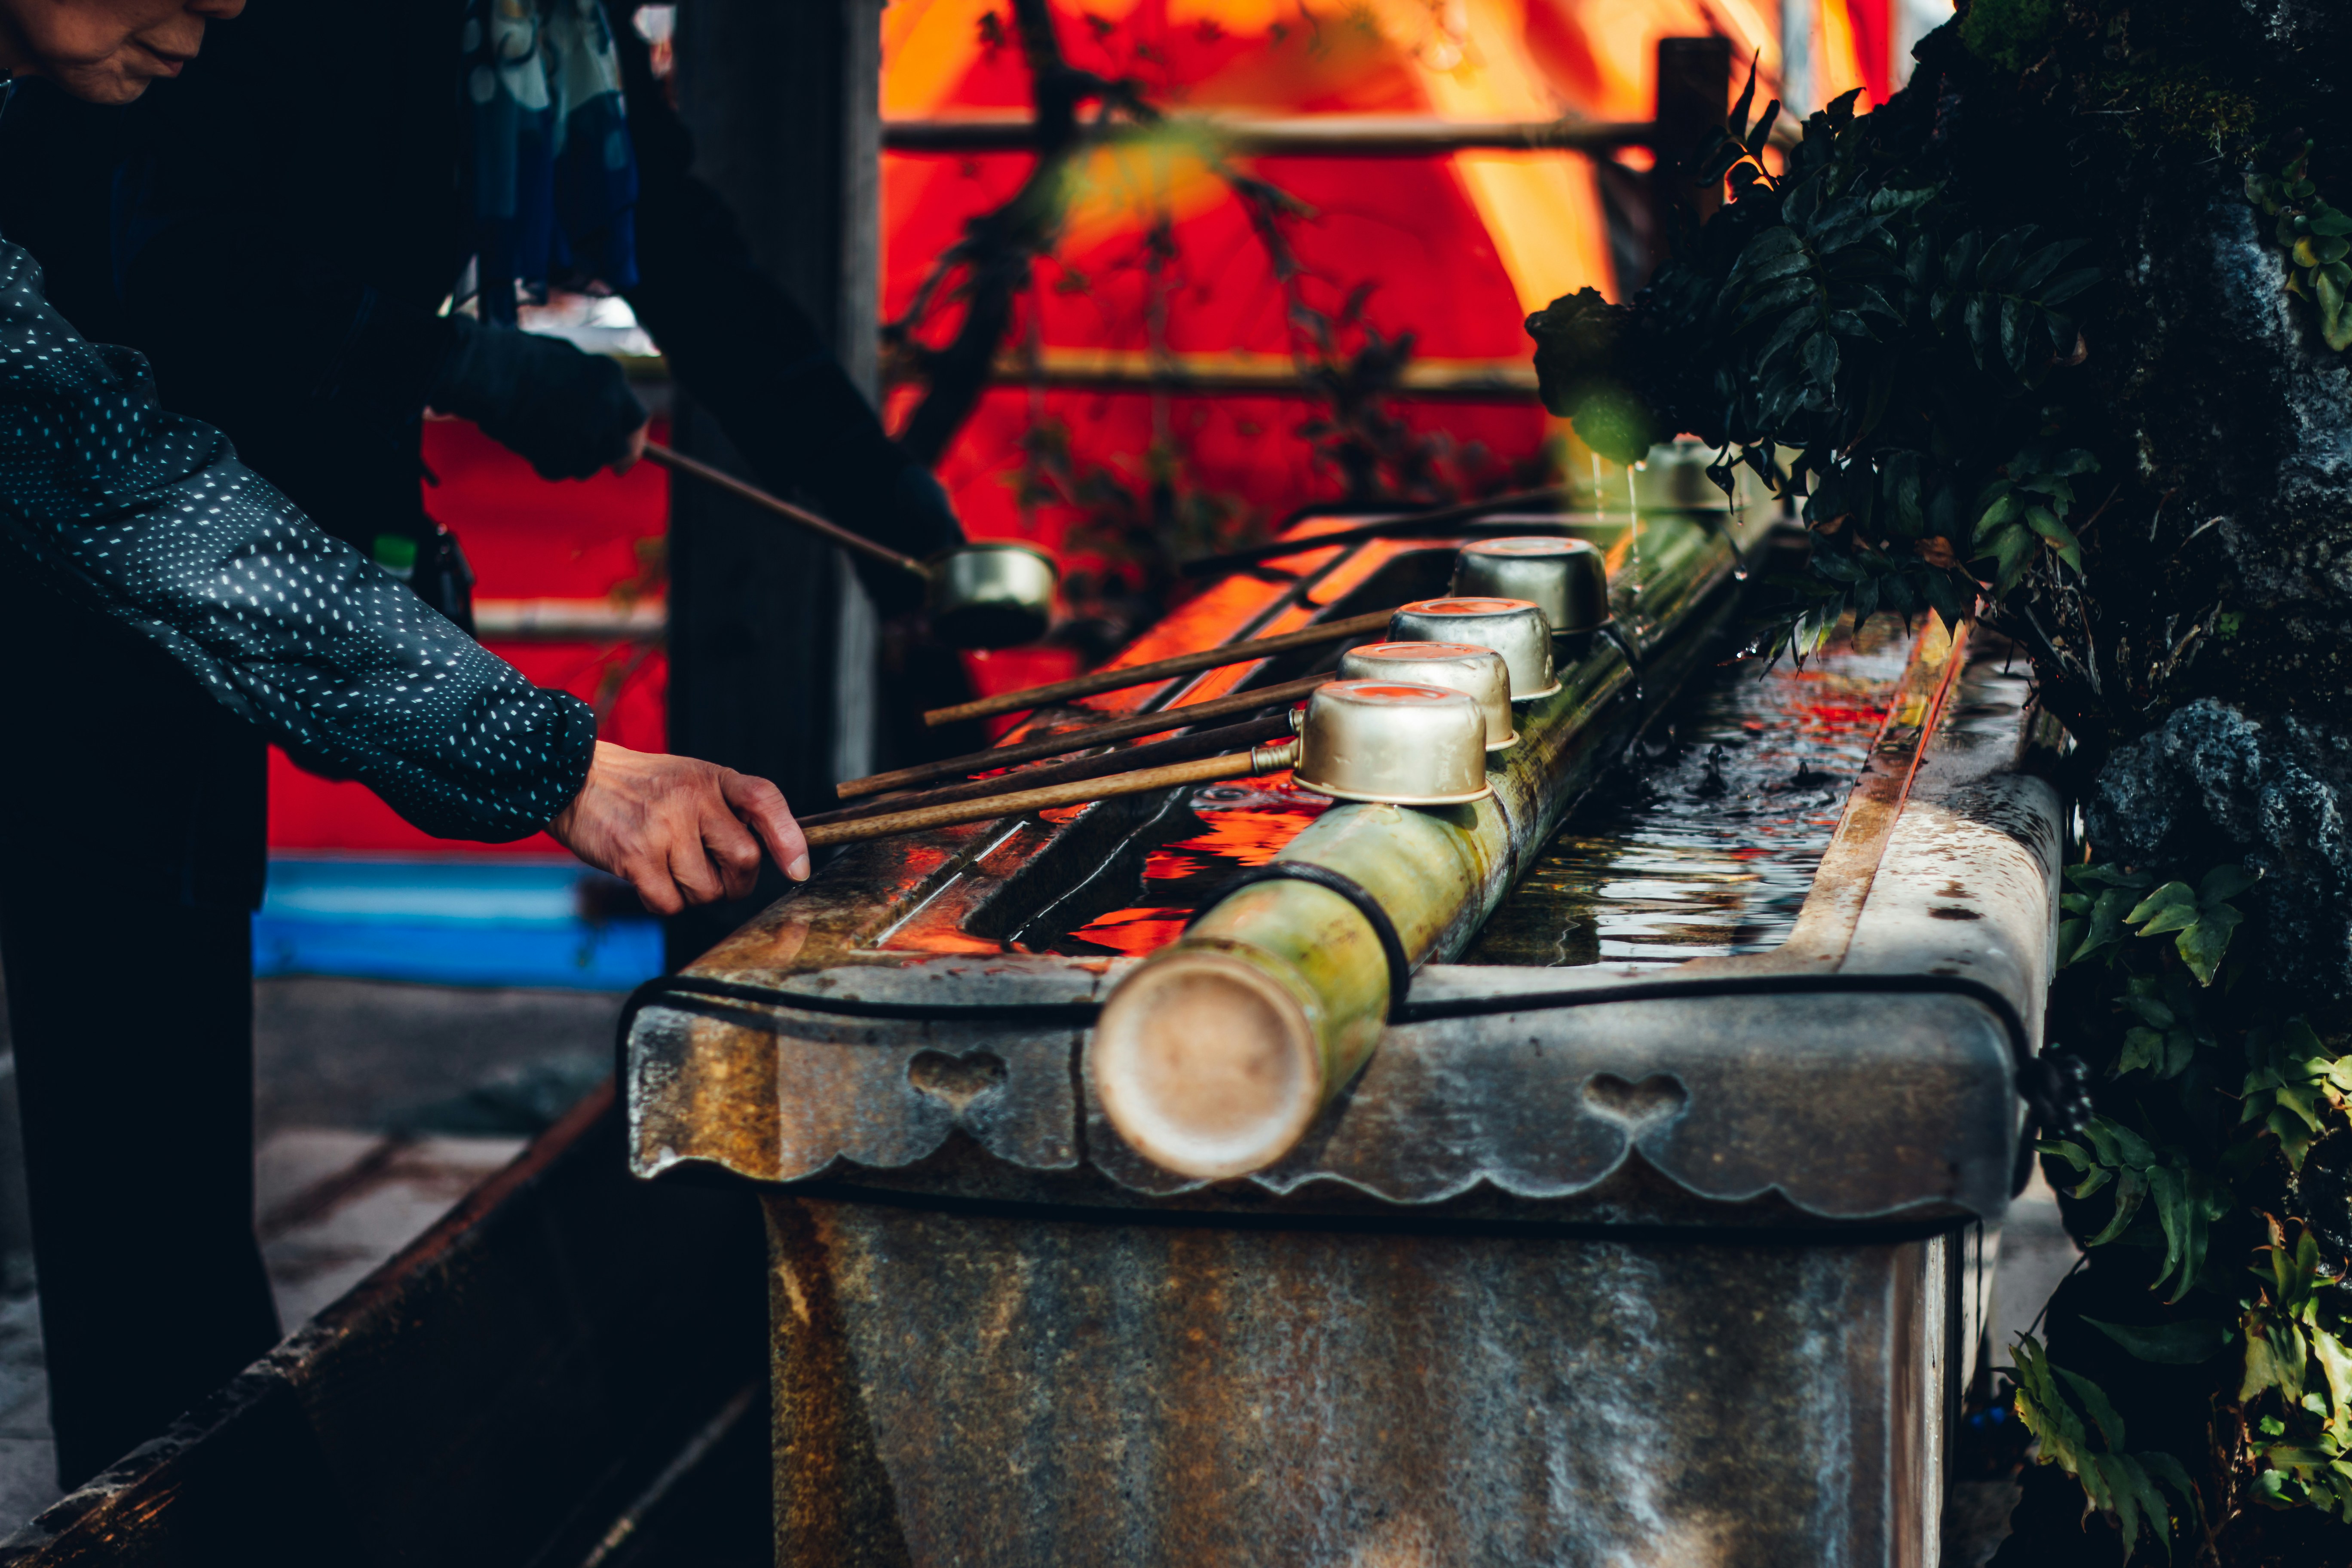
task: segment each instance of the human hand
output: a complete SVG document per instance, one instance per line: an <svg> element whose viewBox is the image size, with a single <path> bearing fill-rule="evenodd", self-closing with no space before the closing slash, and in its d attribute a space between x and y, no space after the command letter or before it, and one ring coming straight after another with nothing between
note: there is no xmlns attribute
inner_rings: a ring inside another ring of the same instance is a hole
<svg viewBox="0 0 2352 1568"><path fill-rule="evenodd" d="M642 901L657 914L672 915L691 905L744 897L757 882L762 847L793 880L804 880L811 872L807 845L781 793L771 783L699 760L633 751L599 741L582 791L547 826L548 833L585 863L631 882Z"/></svg>
<svg viewBox="0 0 2352 1568"><path fill-rule="evenodd" d="M614 474L625 474L644 458L651 423L649 418L628 436L623 454L608 464Z"/></svg>
<svg viewBox="0 0 2352 1568"><path fill-rule="evenodd" d="M494 439L525 458L545 479L587 479L604 467L624 472L641 457L649 416L616 361L587 353L562 340L458 317L452 317L453 348L427 399L433 407L471 419Z"/></svg>

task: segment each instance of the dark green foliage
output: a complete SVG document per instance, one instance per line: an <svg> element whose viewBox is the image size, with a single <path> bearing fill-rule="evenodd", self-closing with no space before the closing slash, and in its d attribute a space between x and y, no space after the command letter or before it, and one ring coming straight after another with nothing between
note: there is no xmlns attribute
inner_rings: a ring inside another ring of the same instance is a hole
<svg viewBox="0 0 2352 1568"><path fill-rule="evenodd" d="M2320 197L2307 172L2311 148L2307 142L2299 154L2276 175L2253 171L2246 176L2247 197L2274 219L2273 237L2288 254L2288 289L2315 305L2327 346L2340 353L2352 345L2352 217Z"/></svg>
<svg viewBox="0 0 2352 1568"><path fill-rule="evenodd" d="M2140 864L2070 871L2051 1027L2093 1071L2095 1120L2044 1149L2070 1228L2091 1250L2014 1373L2042 1447L2123 1531L2143 1568L2180 1545L2229 1568L2352 1561L2352 1019L2307 954L2342 931L2318 867L2338 863L2337 762L2343 752L2352 643L2336 586L2344 543L2342 352L2352 348L2352 207L2331 204L2352 157L2352 97L2341 89L2342 5L2292 0L1961 0L1958 20L1922 44L1917 84L1867 118L1832 104L1774 170L1749 94L1697 163L1734 197L1708 224L1675 236L1674 258L1631 308L1565 300L1531 321L1548 394L1583 427L1611 395L1758 468L1801 502L1815 547L1761 646L1801 654L1843 613L1971 615L2014 641L2077 747L2055 770L2070 787L2097 778L2093 831L2129 837ZM2039 1563L2081 1549L2071 1517L2016 1556ZM2248 200L2282 272L2244 265Z"/></svg>
<svg viewBox="0 0 2352 1568"><path fill-rule="evenodd" d="M1526 326L1538 345L1534 358L1542 398L1551 413L1572 420L1579 435L1602 458L1629 466L1645 456L1653 445L1674 435L1643 396L1615 373L1618 337L1625 324L1623 314L1589 287L1529 317Z"/></svg>
<svg viewBox="0 0 2352 1568"><path fill-rule="evenodd" d="M2023 72L2046 52L2057 36L2065 13L2059 0L1974 0L1961 26L1961 40L1971 52L2010 72Z"/></svg>
<svg viewBox="0 0 2352 1568"><path fill-rule="evenodd" d="M2030 1339L2017 1355L2021 1413L2042 1437L2042 1459L2076 1475L2092 1504L2116 1517L2127 1542L2141 1529L2168 1555L2170 1541L2138 1479L2164 1479L2164 1465L2185 1466L2177 1520L2226 1516L2234 1506L2315 1507L2352 1521L2352 1327L2340 1289L2347 1260L2321 1243L2323 1225L2302 1217L2299 1175L2317 1138L2347 1127L2352 1058L2329 1047L2304 1018L2275 1025L2230 998L2252 965L2229 955L2244 920L2235 902L2257 884L2254 872L2231 864L2176 881L2106 865L2070 867L2058 950L2078 1024L2105 1012L2116 1023L2087 1053L2104 1078L2097 1114L2079 1136L2040 1145L2075 1205L2070 1216L2089 1248L2126 1253L2150 1293L2145 1321L2081 1321L2142 1363L2182 1370L2184 1395L2217 1400L2229 1414L2210 1426L2210 1452L2125 1453L2121 1430L2097 1419L2107 1395L2094 1383L2053 1363Z"/></svg>
<svg viewBox="0 0 2352 1568"><path fill-rule="evenodd" d="M1905 129L1880 117L1854 118L1851 93L1811 118L1778 176L1759 161L1778 104L1749 123L1754 78L1702 165L1706 179L1727 179L1736 199L1665 264L1636 308L1611 307L1588 289L1529 318L1546 400L1605 455L1630 460L1654 434L1689 429L1743 461L1802 506L1820 540L1809 574L1784 582L1793 596L1766 634L1766 652L1807 654L1844 615L1937 613L1952 622L2001 600L2031 575L2081 574L2083 546L2070 526L2077 481L2099 465L2059 438L2063 417L2042 392L2052 376L2083 357L2073 304L2100 276L2077 258L2084 242L2022 226L1996 230L1976 222Z"/></svg>
<svg viewBox="0 0 2352 1568"><path fill-rule="evenodd" d="M2228 1324L2202 1320L2189 1320L2152 1327L2126 1326L2087 1318L2083 1321L2103 1332L2139 1360L2159 1364L2195 1365L2210 1361L2235 1342L2235 1332Z"/></svg>
<svg viewBox="0 0 2352 1568"><path fill-rule="evenodd" d="M2135 1454L2126 1452L2126 1427L2105 1394L2095 1383L2051 1363L2039 1342L2029 1333L2014 1347L2015 1365L2006 1370L2016 1384L2016 1414L2039 1439L2042 1462L2055 1464L2081 1481L2094 1507L2115 1516L2126 1542L2137 1542L2143 1525L2170 1560L2175 1511L2189 1521L2197 1518L2200 1500L2182 1465L2172 1456L2158 1449Z"/></svg>
<svg viewBox="0 0 2352 1568"><path fill-rule="evenodd" d="M2059 949L2063 965L2106 952L2110 963L2116 955L2109 950L2133 927L2141 937L2178 933L2176 946L2182 960L2200 985L2210 985L2221 955L2242 916L2232 902L2257 883L2260 874L2237 866L2216 867L2193 889L2185 881L2170 881L2149 891L2154 879L2145 873L2126 873L2109 867L2081 866L2069 868L2068 879L2081 890L2062 896L2062 908L2068 917L2060 926Z"/></svg>

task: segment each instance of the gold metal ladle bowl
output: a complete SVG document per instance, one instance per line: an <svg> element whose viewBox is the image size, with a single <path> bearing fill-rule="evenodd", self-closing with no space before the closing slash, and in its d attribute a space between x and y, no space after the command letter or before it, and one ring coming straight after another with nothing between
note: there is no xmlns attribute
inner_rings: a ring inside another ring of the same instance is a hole
<svg viewBox="0 0 2352 1568"><path fill-rule="evenodd" d="M1433 685L1380 680L1337 680L1313 691L1301 727L1294 781L1303 789L1342 800L1423 806L1465 805L1492 794L1486 778L1487 721L1477 700L1463 691Z"/></svg>
<svg viewBox="0 0 2352 1568"><path fill-rule="evenodd" d="M1015 541L974 541L934 555L924 563L928 612L935 633L950 647L979 649L1008 648L1036 641L1050 626L1059 572L1054 557L1040 548Z"/></svg>
<svg viewBox="0 0 2352 1568"><path fill-rule="evenodd" d="M1456 596L1489 596L1525 600L1537 605L1556 637L1591 632L1611 619L1606 565L1601 552L1586 541L1551 536L1517 536L1479 542L1464 546L1457 555L1450 590Z"/></svg>
<svg viewBox="0 0 2352 1568"><path fill-rule="evenodd" d="M1485 748L1490 752L1507 748L1517 740L1511 707L1508 671L1500 655L1492 649L1465 643L1389 642L1361 646L1349 650L1340 659L1337 670L1341 680L1371 680L1439 686L1463 691L1479 703L1486 726Z"/></svg>
<svg viewBox="0 0 2352 1568"><path fill-rule="evenodd" d="M1539 608L1532 602L1516 598L1465 595L1419 601L1401 606L1391 618L1390 640L1463 643L1488 647L1501 655L1509 673L1511 700L1516 703L1549 696L1559 689L1553 665L1551 631Z"/></svg>

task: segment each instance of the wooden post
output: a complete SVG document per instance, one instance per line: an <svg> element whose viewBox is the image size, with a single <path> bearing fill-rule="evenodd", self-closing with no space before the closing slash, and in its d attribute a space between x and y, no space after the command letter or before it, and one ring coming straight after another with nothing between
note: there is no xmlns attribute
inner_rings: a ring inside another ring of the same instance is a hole
<svg viewBox="0 0 2352 1568"><path fill-rule="evenodd" d="M879 0L817 0L784 6L769 0L699 0L680 9L675 40L679 110L697 139L698 172L732 205L761 265L810 312L869 397L878 381L874 326L878 292ZM698 485L673 488L670 540L670 746L774 780L793 803L829 798L833 780L873 770L875 621L871 607L833 547L782 528L741 500ZM784 884L772 868L749 900L691 911L670 923L671 959L691 958L779 894ZM746 478L752 477L709 413L683 395L676 400L673 443L681 452Z"/></svg>
<svg viewBox="0 0 2352 1568"><path fill-rule="evenodd" d="M1670 252L1677 220L1674 210L1682 208L1702 222L1722 205L1722 192L1693 190L1691 157L1707 130L1724 125L1731 98L1732 60L1730 40L1718 37L1662 38L1658 40L1654 185L1654 231L1661 258Z"/></svg>

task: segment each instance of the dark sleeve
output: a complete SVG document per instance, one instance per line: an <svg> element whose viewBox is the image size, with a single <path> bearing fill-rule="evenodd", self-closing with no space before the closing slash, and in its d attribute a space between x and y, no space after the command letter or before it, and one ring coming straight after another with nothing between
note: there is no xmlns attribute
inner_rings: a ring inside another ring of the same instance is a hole
<svg viewBox="0 0 2352 1568"><path fill-rule="evenodd" d="M934 488L907 480L912 460L894 441L803 310L757 265L737 219L716 192L691 174L692 141L652 75L647 47L628 20L629 5L610 0L640 175L637 240L641 283L626 292L631 305L667 357L679 384L712 412L761 481L772 489L801 490L845 525L918 559L961 542L961 533Z"/></svg>
<svg viewBox="0 0 2352 1568"><path fill-rule="evenodd" d="M541 828L572 799L584 780L594 741L593 713L578 699L537 689L353 551L323 534L271 486L244 468L217 431L161 409L141 355L86 342L43 300L39 268L21 248L0 242L0 531L48 583L142 632L194 674L210 693L313 767L363 782L419 828L440 837L510 841Z"/></svg>

